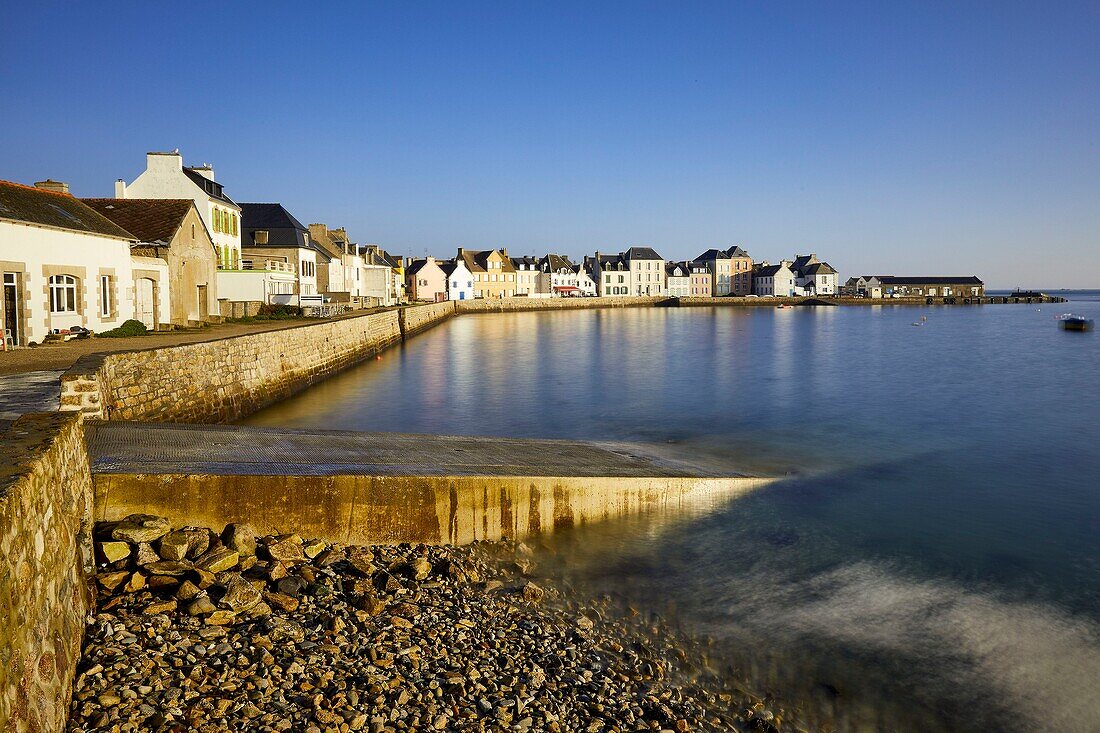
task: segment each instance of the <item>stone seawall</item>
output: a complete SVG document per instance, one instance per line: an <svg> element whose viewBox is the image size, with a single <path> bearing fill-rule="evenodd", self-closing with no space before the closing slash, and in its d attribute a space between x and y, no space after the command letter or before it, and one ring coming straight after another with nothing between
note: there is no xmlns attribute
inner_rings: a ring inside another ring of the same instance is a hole
<svg viewBox="0 0 1100 733"><path fill-rule="evenodd" d="M206 342L159 349L88 356L80 360L61 377L61 411L80 410L88 417L112 420L147 420L190 423L225 423L235 421L265 406L285 398L387 348L455 313L452 303L445 302Z"/></svg>
<svg viewBox="0 0 1100 733"><path fill-rule="evenodd" d="M600 309L634 307L652 307L670 299L663 297L641 297L626 296L622 297L610 297L530 298L511 298L456 301L457 313L508 312L545 310Z"/></svg>
<svg viewBox="0 0 1100 733"><path fill-rule="evenodd" d="M402 337L406 338L430 327L447 318L453 316L456 312L454 301L445 301L439 303L405 308L400 311L400 326Z"/></svg>
<svg viewBox="0 0 1100 733"><path fill-rule="evenodd" d="M74 674L80 655L86 617L93 606L91 579L95 578L91 549L92 482L84 442L81 415L68 413L28 414L16 421L0 439L6 452L0 467L0 729L7 731L41 731L47 733L64 730Z"/></svg>

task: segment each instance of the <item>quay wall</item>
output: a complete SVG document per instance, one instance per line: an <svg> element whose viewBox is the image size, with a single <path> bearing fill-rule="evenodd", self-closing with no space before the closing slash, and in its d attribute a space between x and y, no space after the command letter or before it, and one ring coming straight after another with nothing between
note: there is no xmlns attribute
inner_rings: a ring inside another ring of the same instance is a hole
<svg viewBox="0 0 1100 733"><path fill-rule="evenodd" d="M478 540L517 538L640 512L681 509L690 502L727 500L767 483L772 479L753 477L734 478L473 476L382 476L348 475L322 476L123 474L96 474L96 521L112 521L136 512L170 516L175 521L217 529L230 522L250 522L260 534L293 533L348 544L400 543L463 544Z"/></svg>
<svg viewBox="0 0 1100 733"><path fill-rule="evenodd" d="M61 411L81 410L89 418L192 423L225 423L235 421L267 405L283 399L397 343L403 339L454 314L453 304L443 303L401 309L212 341L150 350L91 355L81 359L61 377Z"/></svg>
<svg viewBox="0 0 1100 733"><path fill-rule="evenodd" d="M16 732L33 731L52 733L64 730L76 667L79 661L86 618L93 608L92 507L92 485L80 413L24 414L0 437L5 449L0 465L0 730Z"/></svg>
<svg viewBox="0 0 1100 733"><path fill-rule="evenodd" d="M665 297L643 296L626 296L622 297L519 298L485 299L456 301L457 313L511 312L545 310L599 309L635 307L652 307L670 299Z"/></svg>

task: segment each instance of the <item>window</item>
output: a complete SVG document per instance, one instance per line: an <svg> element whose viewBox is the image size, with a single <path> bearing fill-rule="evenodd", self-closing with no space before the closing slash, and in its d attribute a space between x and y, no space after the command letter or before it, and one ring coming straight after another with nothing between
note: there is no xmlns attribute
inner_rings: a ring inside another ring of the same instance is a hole
<svg viewBox="0 0 1100 733"><path fill-rule="evenodd" d="M231 220L231 227L232 229L231 234L235 236L238 234L237 221L238 223L238 217L236 213L230 214Z"/></svg>
<svg viewBox="0 0 1100 733"><path fill-rule="evenodd" d="M69 275L56 275L49 278L50 309L52 313L73 313L77 312L76 303L76 278Z"/></svg>
<svg viewBox="0 0 1100 733"><path fill-rule="evenodd" d="M104 317L109 317L112 312L111 301L110 276L103 274L100 278L100 314Z"/></svg>
<svg viewBox="0 0 1100 733"><path fill-rule="evenodd" d="M192 241L194 241L196 236L196 232L195 225L193 222L191 225L191 237Z"/></svg>
<svg viewBox="0 0 1100 733"><path fill-rule="evenodd" d="M213 219L214 229L215 233L221 233L221 210L215 207L213 214Z"/></svg>

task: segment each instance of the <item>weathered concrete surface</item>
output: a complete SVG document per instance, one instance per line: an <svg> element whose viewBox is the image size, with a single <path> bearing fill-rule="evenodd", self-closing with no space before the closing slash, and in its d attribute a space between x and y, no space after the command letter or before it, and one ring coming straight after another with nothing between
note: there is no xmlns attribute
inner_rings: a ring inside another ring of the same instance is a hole
<svg viewBox="0 0 1100 733"><path fill-rule="evenodd" d="M40 412L57 411L59 402L58 381L62 372L50 370L0 376L0 430L22 415L31 412Z"/></svg>
<svg viewBox="0 0 1100 733"><path fill-rule="evenodd" d="M97 520L114 520L132 513L160 514L216 529L230 522L250 522L262 533L294 532L337 542L366 544L402 542L465 543L478 539L517 538L607 518L656 509L672 510L692 502L725 500L770 482L767 478L710 474L646 455L636 446L558 441L535 441L488 438L321 432L113 423L90 424L87 437L95 475Z"/></svg>
<svg viewBox="0 0 1100 733"><path fill-rule="evenodd" d="M94 602L89 580L94 576L91 552L92 483L84 445L81 415L68 413L28 414L17 420L0 438L4 451L0 459L0 729L7 731L63 731L75 668L79 658L85 620Z"/></svg>

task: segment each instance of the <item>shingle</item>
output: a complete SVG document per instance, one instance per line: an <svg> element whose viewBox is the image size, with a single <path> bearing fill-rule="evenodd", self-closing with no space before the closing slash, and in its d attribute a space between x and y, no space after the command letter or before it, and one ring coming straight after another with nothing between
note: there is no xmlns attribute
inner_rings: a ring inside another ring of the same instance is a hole
<svg viewBox="0 0 1100 733"><path fill-rule="evenodd" d="M137 239L134 235L69 194L50 191L7 181L0 181L0 218L80 232L99 234L127 240Z"/></svg>
<svg viewBox="0 0 1100 733"><path fill-rule="evenodd" d="M169 243L175 235L187 214L195 204L191 199L138 199L90 198L80 200L85 204L116 224L134 235L139 241L147 243L161 242Z"/></svg>

